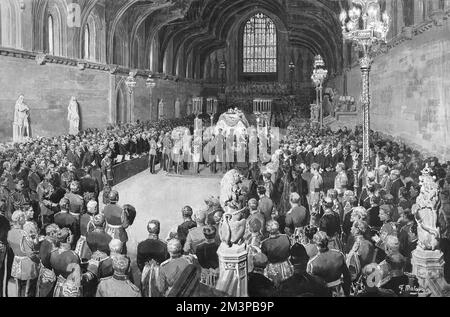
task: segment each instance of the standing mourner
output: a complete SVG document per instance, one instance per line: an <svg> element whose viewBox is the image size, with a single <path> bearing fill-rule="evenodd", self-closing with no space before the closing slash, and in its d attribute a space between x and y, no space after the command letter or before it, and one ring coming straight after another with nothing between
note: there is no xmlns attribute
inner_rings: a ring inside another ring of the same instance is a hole
<svg viewBox="0 0 450 317"><path fill-rule="evenodd" d="M8 233L11 229L9 220L6 218L0 207L0 297L3 297L3 287L4 275L6 271L6 256L8 252ZM1 199L0 201L0 205L2 203Z"/></svg>
<svg viewBox="0 0 450 317"><path fill-rule="evenodd" d="M323 187L323 182L322 177L319 172L319 166L316 162L311 165L311 172L313 175L310 182L309 189L310 187L309 201L311 218L310 219L310 223L317 226L320 219L320 210L319 203L320 205L321 194Z"/></svg>
<svg viewBox="0 0 450 317"><path fill-rule="evenodd" d="M78 297L80 293L79 287L75 287L74 289L70 290L66 287L68 282L78 273L78 279L81 279L79 266L80 262L78 255L75 252L71 250L72 238L70 230L66 228L64 228L59 231L57 238L59 245L58 249L51 253L50 259L50 263L57 278L55 287L53 297L71 297L73 296Z"/></svg>
<svg viewBox="0 0 450 317"><path fill-rule="evenodd" d="M328 237L326 233L319 231L314 237L314 242L316 243L319 253L313 258L309 260L307 267L307 272L323 279L327 284L327 286L335 297L349 296L350 294L351 277L348 268L346 264L345 257L342 252L335 250L330 250L328 247Z"/></svg>
<svg viewBox="0 0 450 317"><path fill-rule="evenodd" d="M112 276L101 279L96 292L96 297L141 297L141 295L138 287L137 287L130 281L128 277L128 273L130 265L130 260L123 255L116 255L112 257L112 263L114 272Z"/></svg>
<svg viewBox="0 0 450 317"><path fill-rule="evenodd" d="M143 297L161 297L162 295L159 291L158 287L159 279L159 272L161 263L165 262L169 257L167 249L167 244L163 241L159 239L160 227L160 222L156 220L151 220L146 227L149 234L148 239L145 240L139 243L137 249L137 264L139 269L142 273L141 278L141 293Z"/></svg>
<svg viewBox="0 0 450 317"><path fill-rule="evenodd" d="M20 211L15 211L12 216L12 222L13 226L11 230L9 231L7 241L14 253L14 257L11 275L16 280L17 293L17 297L35 297L37 280L39 272L39 259L36 251L34 242L23 229L26 219L24 212Z"/></svg>

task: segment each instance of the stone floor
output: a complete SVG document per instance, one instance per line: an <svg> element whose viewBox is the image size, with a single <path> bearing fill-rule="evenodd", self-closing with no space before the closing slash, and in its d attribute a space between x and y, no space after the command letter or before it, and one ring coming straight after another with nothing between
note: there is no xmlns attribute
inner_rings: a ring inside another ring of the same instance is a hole
<svg viewBox="0 0 450 317"><path fill-rule="evenodd" d="M194 210L205 207L204 199L212 195L218 195L220 182L222 173L209 177L205 170L200 177L190 176L176 176L172 175L168 176L163 172L153 175L146 171L135 176L123 182L114 188L119 191L120 200L118 204L131 204L136 208L137 212L136 220L132 226L128 228L129 242L127 243L128 253L132 260L132 270L135 274L135 283L138 284L138 274L136 264L136 254L137 244L147 237L146 224L152 219L158 219L161 223L161 231L160 238L165 239L172 228L176 227L182 222L181 209L186 205L191 206Z"/></svg>
<svg viewBox="0 0 450 317"><path fill-rule="evenodd" d="M222 174L210 175L207 169L202 169L199 176L183 175L167 175L161 171L157 174L153 175L146 171L136 175L117 185L114 189L118 190L120 198L119 204L131 204L137 209L137 215L134 224L128 229L129 241L127 244L128 254L132 261L132 270L135 284L139 286L139 281L140 273L136 265L136 256L137 244L141 241L146 239L147 235L146 225L152 219L158 219L161 223L161 239L165 239L171 229L177 226L182 222L181 209L186 205L190 205L194 210L205 207L204 199L212 195L219 195L219 187ZM16 291L12 279L9 284L9 295L14 298Z"/></svg>

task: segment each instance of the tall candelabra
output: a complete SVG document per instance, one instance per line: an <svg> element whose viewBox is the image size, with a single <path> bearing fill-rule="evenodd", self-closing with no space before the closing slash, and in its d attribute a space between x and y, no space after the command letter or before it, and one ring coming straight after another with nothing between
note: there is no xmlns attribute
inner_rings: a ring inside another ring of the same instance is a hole
<svg viewBox="0 0 450 317"><path fill-rule="evenodd" d="M386 11L381 15L381 8L378 0L352 0L353 6L347 13L344 9L340 15L340 20L342 24L342 31L344 40L355 42L356 46L363 54L359 61L362 75L362 93L361 97L363 114L363 163L366 168L370 163L370 150L369 146L370 128L370 101L369 78L370 69L373 62L373 54L380 49L380 46L386 42L386 37L389 30L389 25L390 19Z"/></svg>
<svg viewBox="0 0 450 317"><path fill-rule="evenodd" d="M212 98L208 98L207 101L207 113L209 114L211 122L211 127L213 127L213 122L215 114L218 112L218 99L214 97Z"/></svg>
<svg viewBox="0 0 450 317"><path fill-rule="evenodd" d="M323 85L324 81L328 74L328 72L325 68L325 63L320 55L315 56L315 57L313 73L311 78L316 88L316 101L317 105L320 109L320 129L323 129L323 106L322 97Z"/></svg>
<svg viewBox="0 0 450 317"><path fill-rule="evenodd" d="M153 106L152 108L153 102L152 100L153 96L153 88L157 87L156 86L156 82L152 75L150 74L147 79L146 82L146 87L149 88L150 94L150 106L151 104L150 115L152 112Z"/></svg>

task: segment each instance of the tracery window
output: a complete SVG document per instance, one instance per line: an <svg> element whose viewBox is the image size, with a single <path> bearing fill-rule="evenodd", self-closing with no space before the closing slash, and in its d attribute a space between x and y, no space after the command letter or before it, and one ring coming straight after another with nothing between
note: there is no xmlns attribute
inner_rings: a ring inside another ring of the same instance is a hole
<svg viewBox="0 0 450 317"><path fill-rule="evenodd" d="M90 45L91 41L90 34L89 25L86 25L84 32L84 58L87 59L91 59L90 52Z"/></svg>
<svg viewBox="0 0 450 317"><path fill-rule="evenodd" d="M53 18L50 14L48 17L48 52L50 55L54 55L54 31Z"/></svg>
<svg viewBox="0 0 450 317"><path fill-rule="evenodd" d="M243 35L243 69L244 73L277 73L277 31L274 22L269 17L259 12L248 20L245 25Z"/></svg>

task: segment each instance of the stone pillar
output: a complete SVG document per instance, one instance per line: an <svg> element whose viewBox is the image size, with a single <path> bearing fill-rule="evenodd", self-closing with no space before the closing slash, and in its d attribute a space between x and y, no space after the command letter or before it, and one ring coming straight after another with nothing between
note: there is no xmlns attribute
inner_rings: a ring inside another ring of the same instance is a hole
<svg viewBox="0 0 450 317"><path fill-rule="evenodd" d="M216 287L217 290L224 292L233 297L248 297L248 282L247 250L246 250L245 245L234 245L230 247L226 244L222 242L217 252L219 259L219 271L220 269L219 278Z"/></svg>
<svg viewBox="0 0 450 317"><path fill-rule="evenodd" d="M420 287L430 293L434 297L450 297L450 285L444 280L444 264L443 253L439 250L423 250L418 248L412 252L412 263L413 269L412 273L417 276Z"/></svg>

